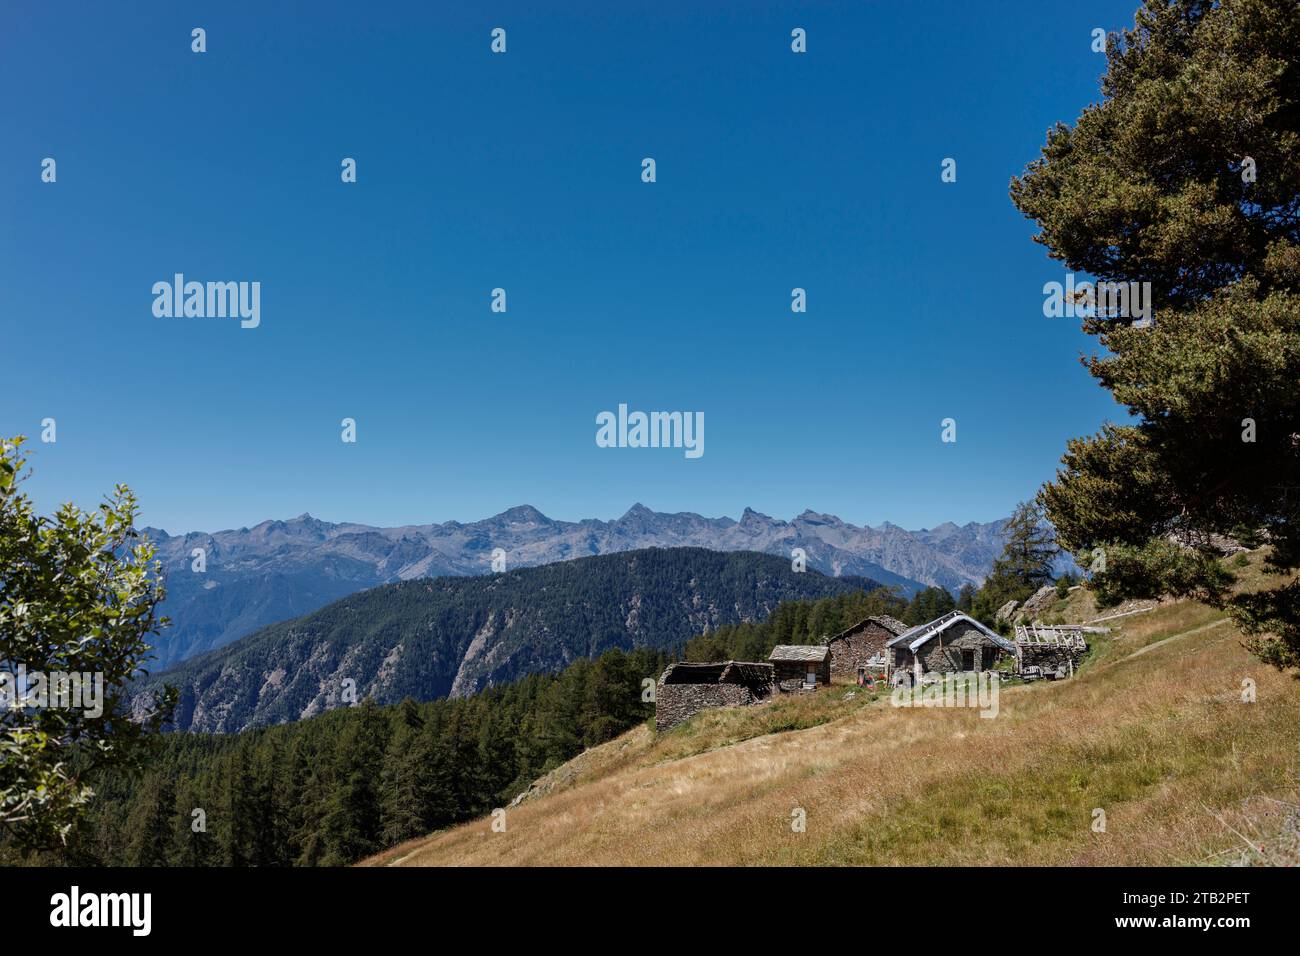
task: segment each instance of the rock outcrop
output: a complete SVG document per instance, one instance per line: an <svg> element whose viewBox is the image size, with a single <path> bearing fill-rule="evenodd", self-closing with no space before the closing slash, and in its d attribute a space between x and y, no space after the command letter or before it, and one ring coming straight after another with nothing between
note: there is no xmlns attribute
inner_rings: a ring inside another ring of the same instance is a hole
<svg viewBox="0 0 1300 956"><path fill-rule="evenodd" d="M1018 601L1012 600L1007 602L999 608L995 615L995 622L1000 625L1010 622L1019 605Z"/></svg>

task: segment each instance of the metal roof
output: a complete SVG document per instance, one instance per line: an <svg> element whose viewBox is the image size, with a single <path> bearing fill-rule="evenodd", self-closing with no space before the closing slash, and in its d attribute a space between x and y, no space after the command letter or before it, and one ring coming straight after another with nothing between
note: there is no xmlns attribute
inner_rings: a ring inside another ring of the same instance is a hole
<svg viewBox="0 0 1300 956"><path fill-rule="evenodd" d="M914 651L948 628L960 622L964 622L974 626L1002 649L1015 652L1015 644L961 611L952 611L932 621L914 627L887 642L886 646L891 647L903 643L910 651Z"/></svg>

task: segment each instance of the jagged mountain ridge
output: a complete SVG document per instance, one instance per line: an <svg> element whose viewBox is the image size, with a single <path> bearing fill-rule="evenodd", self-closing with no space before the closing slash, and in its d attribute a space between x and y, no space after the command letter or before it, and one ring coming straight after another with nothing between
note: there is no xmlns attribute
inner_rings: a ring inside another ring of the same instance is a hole
<svg viewBox="0 0 1300 956"><path fill-rule="evenodd" d="M575 522L553 520L530 505L517 506L485 520L382 528L362 524L323 522L306 513L290 520L267 520L251 528L172 535L158 529L144 529L156 546L167 577L168 596L163 611L173 620L158 648L157 666L169 666L194 655L217 648L268 624L304 614L346 595L384 583L433 576L489 573L494 548L502 548L509 569L649 547L700 547L723 551L751 550L788 557L795 546L806 550L809 568L831 575L861 575L911 593L928 584L953 589L983 581L1002 546L1003 520L959 526L950 522L932 529L909 531L887 522L877 528L853 525L834 516L807 511L787 522L746 508L740 519L708 518L692 513L659 513L637 503L617 520L587 519ZM199 574L191 570L194 548L205 549L206 570Z"/></svg>

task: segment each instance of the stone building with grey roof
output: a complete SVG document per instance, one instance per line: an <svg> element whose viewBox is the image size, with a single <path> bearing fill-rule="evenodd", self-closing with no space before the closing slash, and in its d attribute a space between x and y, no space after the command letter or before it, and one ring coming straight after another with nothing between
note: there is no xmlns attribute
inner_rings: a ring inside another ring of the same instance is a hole
<svg viewBox="0 0 1300 956"><path fill-rule="evenodd" d="M925 674L977 672L991 669L1004 654L1014 655L1017 650L1014 643L962 612L953 611L927 623L912 628L886 643L891 655L891 675L908 675L919 682Z"/></svg>
<svg viewBox="0 0 1300 956"><path fill-rule="evenodd" d="M907 624L887 615L869 616L835 635L824 639L823 643L831 652L830 672L833 679L856 680L858 676L885 674L888 668L887 642L908 630Z"/></svg>
<svg viewBox="0 0 1300 956"><path fill-rule="evenodd" d="M777 645L770 654L769 661L774 668L776 684L782 691L794 691L802 689L829 685L831 677L830 663L831 659L830 649L823 644L811 645Z"/></svg>

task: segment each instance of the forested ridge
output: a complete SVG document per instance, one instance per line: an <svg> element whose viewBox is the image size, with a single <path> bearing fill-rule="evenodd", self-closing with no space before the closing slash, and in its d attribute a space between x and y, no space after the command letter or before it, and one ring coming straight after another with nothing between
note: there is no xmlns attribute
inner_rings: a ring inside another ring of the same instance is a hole
<svg viewBox="0 0 1300 956"><path fill-rule="evenodd" d="M139 698L167 683L180 691L174 726L183 730L230 732L310 717L346 703L345 688L383 704L466 695L534 673L556 672L577 658L593 658L612 648L678 648L692 636L725 625L763 619L785 600L811 599L877 587L872 580L792 571L790 560L752 552L717 552L696 548L644 550L584 558L484 577L449 577L402 582L351 595L309 615L270 626L231 645L149 679L138 688Z"/></svg>

